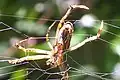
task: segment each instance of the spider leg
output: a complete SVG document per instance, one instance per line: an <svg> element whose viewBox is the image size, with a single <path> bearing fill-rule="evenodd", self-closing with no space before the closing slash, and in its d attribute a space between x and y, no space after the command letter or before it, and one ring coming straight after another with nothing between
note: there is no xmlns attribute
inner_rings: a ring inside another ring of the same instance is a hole
<svg viewBox="0 0 120 80"><path fill-rule="evenodd" d="M47 59L51 58L50 55L35 55L33 56L28 56L17 59L12 60L8 60L9 63L14 64L20 63L25 61L36 60Z"/></svg>
<svg viewBox="0 0 120 80"><path fill-rule="evenodd" d="M46 36L46 40L51 50L53 50L53 46L52 45L49 41L49 34L51 29L54 25L56 22L55 20L49 28L48 28Z"/></svg>
<svg viewBox="0 0 120 80"><path fill-rule="evenodd" d="M30 38L22 40L15 44L16 47L21 50L25 52L30 52L39 53L51 55L49 54L52 52L45 50L33 48L25 48L22 46L20 44L28 40L28 39L32 39L32 37L30 37Z"/></svg>
<svg viewBox="0 0 120 80"><path fill-rule="evenodd" d="M63 16L58 25L58 29L57 30L58 30L62 27L64 22L65 22L65 20L69 15L72 11L74 9L78 8L82 8L88 10L90 9L86 6L84 5L71 5L64 16ZM57 32L58 32L59 31L57 31Z"/></svg>
<svg viewBox="0 0 120 80"><path fill-rule="evenodd" d="M64 16L63 16L58 25L56 32L56 37L59 37L57 36L61 27L63 27L63 26L65 22L65 20L69 15L72 11L74 9L78 8L82 8L88 10L90 9L86 6L84 5L71 5Z"/></svg>
<svg viewBox="0 0 120 80"><path fill-rule="evenodd" d="M86 39L75 46L72 47L68 49L68 51L72 51L82 46L86 43L97 39L100 37L103 27L103 22L102 20L101 25L96 36L93 36Z"/></svg>

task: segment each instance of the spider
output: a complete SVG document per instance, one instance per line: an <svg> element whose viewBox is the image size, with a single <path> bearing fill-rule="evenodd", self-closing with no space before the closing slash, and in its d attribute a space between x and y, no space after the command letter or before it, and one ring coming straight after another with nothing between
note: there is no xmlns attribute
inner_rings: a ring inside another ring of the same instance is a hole
<svg viewBox="0 0 120 80"><path fill-rule="evenodd" d="M37 37L32 37L22 40L15 44L16 47L21 50L25 52L30 52L41 53L40 55L36 55L23 57L19 59L9 60L7 61L12 64L20 63L25 61L36 60L45 59L49 59L46 62L47 65L51 65L56 67L57 66L64 66L62 65L61 65L63 61L63 56L66 51L72 51L82 46L86 43L97 39L99 38L102 31L103 26L103 22L102 20L101 25L98 31L97 35L90 37L84 40L80 43L72 47L70 47L70 43L73 31L74 31L73 28L73 24L70 22L65 20L72 11L73 10L77 8L82 8L88 10L90 9L84 5L71 5L64 16L62 18L59 23L57 27L55 39L54 46L52 46L52 45L49 41L49 33L51 29L54 25L56 22L56 21L49 27L46 35L46 40L48 44L49 48L50 46L51 51L44 50L40 49L30 48L25 48L20 45L22 43L28 40L29 39L33 39Z"/></svg>

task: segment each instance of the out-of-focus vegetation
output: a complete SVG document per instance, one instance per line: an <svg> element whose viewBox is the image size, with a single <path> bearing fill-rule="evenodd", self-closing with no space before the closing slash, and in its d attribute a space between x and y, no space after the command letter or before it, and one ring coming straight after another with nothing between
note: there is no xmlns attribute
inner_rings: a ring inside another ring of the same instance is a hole
<svg viewBox="0 0 120 80"><path fill-rule="evenodd" d="M32 66L28 64L12 65L7 62L2 62L2 60L14 58L19 58L29 54L32 55L36 55L36 53L25 53L19 50L14 47L14 43L18 41L19 40L26 38L23 34L26 34L30 36L37 36L42 37L46 35L46 31L50 25L55 21L53 20L59 20L64 14L69 6L69 5L74 4L82 4L87 6L91 9L89 11L77 10L73 11L71 15L70 15L68 19L76 20L77 19L78 21L73 22L75 27L73 28L75 29L71 44L72 45L73 45L77 44L83 40L91 34L93 35L96 34L100 24L100 20L104 20L105 24L104 25L104 29L102 34L101 37L103 40L106 40L110 43L107 43L101 40L97 40L86 44L78 49L74 51L67 53L70 56L75 60L81 65L77 65L75 62L68 57L67 59L67 63L72 67L76 68L80 70L84 70L80 67L83 66L92 72L93 71L106 73L106 72L110 73L116 71L118 71L108 77L114 80L120 80L120 71L119 73L120 65L119 60L120 52L119 47L120 49L120 42L119 37L120 31L119 27L120 25L120 16L119 5L120 1L118 0L0 0L0 21L22 32L22 34L20 34L12 30L4 31L0 31L0 78L1 80L5 80L14 78L17 80L23 80L27 79L34 80L40 77L39 80L45 80L47 76L39 76L44 73L38 71L34 71L27 75L27 71L26 69ZM26 47L33 47L43 49L50 50L45 40L46 39L40 39L38 40L32 40L27 43L27 42L23 45ZM95 78L90 76L86 76L78 75L80 76L75 76L69 79L76 80L99 80L99 78ZM46 70L50 66L46 66L45 62L46 61L42 60L40 61L36 61L39 66L43 69L45 68ZM50 31L50 36L54 36L57 24L56 24L54 28ZM0 24L0 30L6 28L4 25ZM118 28L112 27L107 24L111 24L116 25ZM115 34L116 35L108 34L105 30L109 31ZM31 64L38 67L35 63L31 61ZM70 76L74 75L74 73L70 72ZM80 34L90 34L88 35L82 35ZM53 43L53 39L49 39L52 41Z"/></svg>

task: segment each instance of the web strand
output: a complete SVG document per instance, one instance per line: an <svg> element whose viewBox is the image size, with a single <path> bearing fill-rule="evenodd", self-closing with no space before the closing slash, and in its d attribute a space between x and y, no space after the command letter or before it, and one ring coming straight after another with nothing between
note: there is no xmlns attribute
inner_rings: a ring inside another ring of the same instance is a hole
<svg viewBox="0 0 120 80"><path fill-rule="evenodd" d="M81 71L76 68L72 67L69 68L73 69L75 70L69 70L70 72L74 72L78 74L79 75L72 75L68 77L72 77L84 75L88 75L99 78L99 79L106 80L111 80L113 79L103 78L108 75L115 74L113 73L105 73L91 72L87 72L87 69L79 63L73 59L73 58L68 55L69 57L70 58L71 58L73 62L77 64L83 68L83 72L79 72ZM30 69L28 70L33 70L28 73L29 74L23 75L24 76L26 76L33 72L34 70L38 70L43 72L43 74L36 79L37 80L38 79L39 80L40 77L41 77L46 74L49 74L48 78L53 75L56 74L58 75L62 73L60 72L51 73L47 72L49 70L53 68L50 68L46 70L42 70L40 66L34 61L34 63L38 66L36 67L30 63L29 64L34 68L29 69L31 68L27 68L27 70ZM0 30L0 32L5 31L11 30L11 29L18 33L23 34L21 32L17 31L15 31L17 30L9 26L8 28ZM119 39L120 36L119 35L109 31L105 30L102 30L105 32L114 36L118 37ZM99 40L103 40L102 41L111 45L117 46L115 44L108 41L104 39L100 38L99 39ZM119 27L105 22L104 24L108 25L115 28L120 29ZM1 68L0 69L12 67L17 66L22 64L17 64L19 65L12 65ZM1 76L10 74L15 73L13 70L12 72L6 73L2 75ZM46 37L39 37L37 38L32 38L35 39L40 39L41 38L42 39ZM75 34L78 35L90 35L88 34ZM8 61L6 60L0 60L1 62ZM48 37L51 38L56 38L54 37ZM29 36L24 35L24 36L29 37ZM22 77L22 76L18 76L18 77ZM9 25L4 24L7 26Z"/></svg>
<svg viewBox="0 0 120 80"><path fill-rule="evenodd" d="M14 15L6 14L0 14L0 16L12 17L16 18L27 19L32 20L36 20L36 19L40 21L53 21L51 22L56 21L60 21L60 19L53 19L45 18L41 18L31 17L33 16L29 17L26 17ZM120 20L120 19L101 19L105 22L112 22L110 21L115 22L119 22ZM76 20L77 19L73 19L68 21L82 21L80 19ZM94 21L98 21L98 22L102 20L92 20Z"/></svg>

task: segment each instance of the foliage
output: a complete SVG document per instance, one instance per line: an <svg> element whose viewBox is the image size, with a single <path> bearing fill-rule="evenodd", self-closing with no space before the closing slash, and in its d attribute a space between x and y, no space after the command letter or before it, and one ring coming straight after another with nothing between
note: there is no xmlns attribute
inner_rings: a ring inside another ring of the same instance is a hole
<svg viewBox="0 0 120 80"><path fill-rule="evenodd" d="M57 19L61 19L61 18L67 9L67 8L66 4L70 4L70 1L73 1L71 0L66 1L54 0L26 0L1 0L0 3L0 20L5 23L16 29L20 30L21 32L26 34L30 36L45 36L47 28ZM94 71L105 72L111 72L113 71L115 66L119 63L119 54L116 49L116 44L115 46L110 44L108 44L100 40L90 42L76 50L66 54L72 56L72 58L84 66L93 66ZM90 11L81 11L80 13L91 14L95 16L97 20L105 20L105 23L116 24L114 25L120 26L120 22L118 21L111 21L114 19L119 19L120 17L119 5L120 1L118 0L89 0L83 1L85 0L73 0L74 1L72 2L78 1L78 4L82 4L86 5L90 7ZM24 53L12 47L14 42L20 39L24 39L26 37L19 34L14 31L10 30L8 31L0 32L0 54L1 56L14 57L19 57L24 56ZM73 22L75 25L75 30L74 34L97 34L96 30L98 29L99 25L100 22L94 21L95 22L92 26L92 27L88 27L80 24L77 21ZM120 42L119 38L120 30L113 27L111 27L108 25L106 26L106 30L116 34L117 36L109 34L103 31L105 33L100 37L105 40L109 41L111 43L119 44ZM29 47L33 47L40 48L44 49L48 47L45 42L46 42L44 38L39 40L30 42L30 46L26 44ZM77 43L83 40L90 35L86 36L81 35L75 35L72 44L79 44ZM22 74L23 75L25 74L24 70L23 72L11 73L10 75L4 76L0 76L1 79L9 79ZM75 12L71 14L70 19L76 20L77 19L79 20L83 15L84 14L79 14L75 9ZM67 63L73 67L77 68L81 68L78 64L77 67L74 62L68 59ZM54 34L56 29L57 28L53 28L50 33L50 36L55 36ZM44 66L41 66L46 68L44 61L40 63L39 64L39 65L43 65ZM12 71L10 72L21 69L12 67ZM82 77L77 76L79 77L73 78L73 80L80 80L78 79ZM32 79L34 80L36 79L36 75L32 75ZM5 26L1 25L0 24L0 29L5 28ZM23 80L26 78L24 77L20 79L18 80ZM93 27L97 26L98 26L97 29ZM5 65L2 63L0 63L0 65ZM51 39L51 42L53 42L53 39ZM71 75L74 73L70 73ZM61 7L59 6L62 5Z"/></svg>

